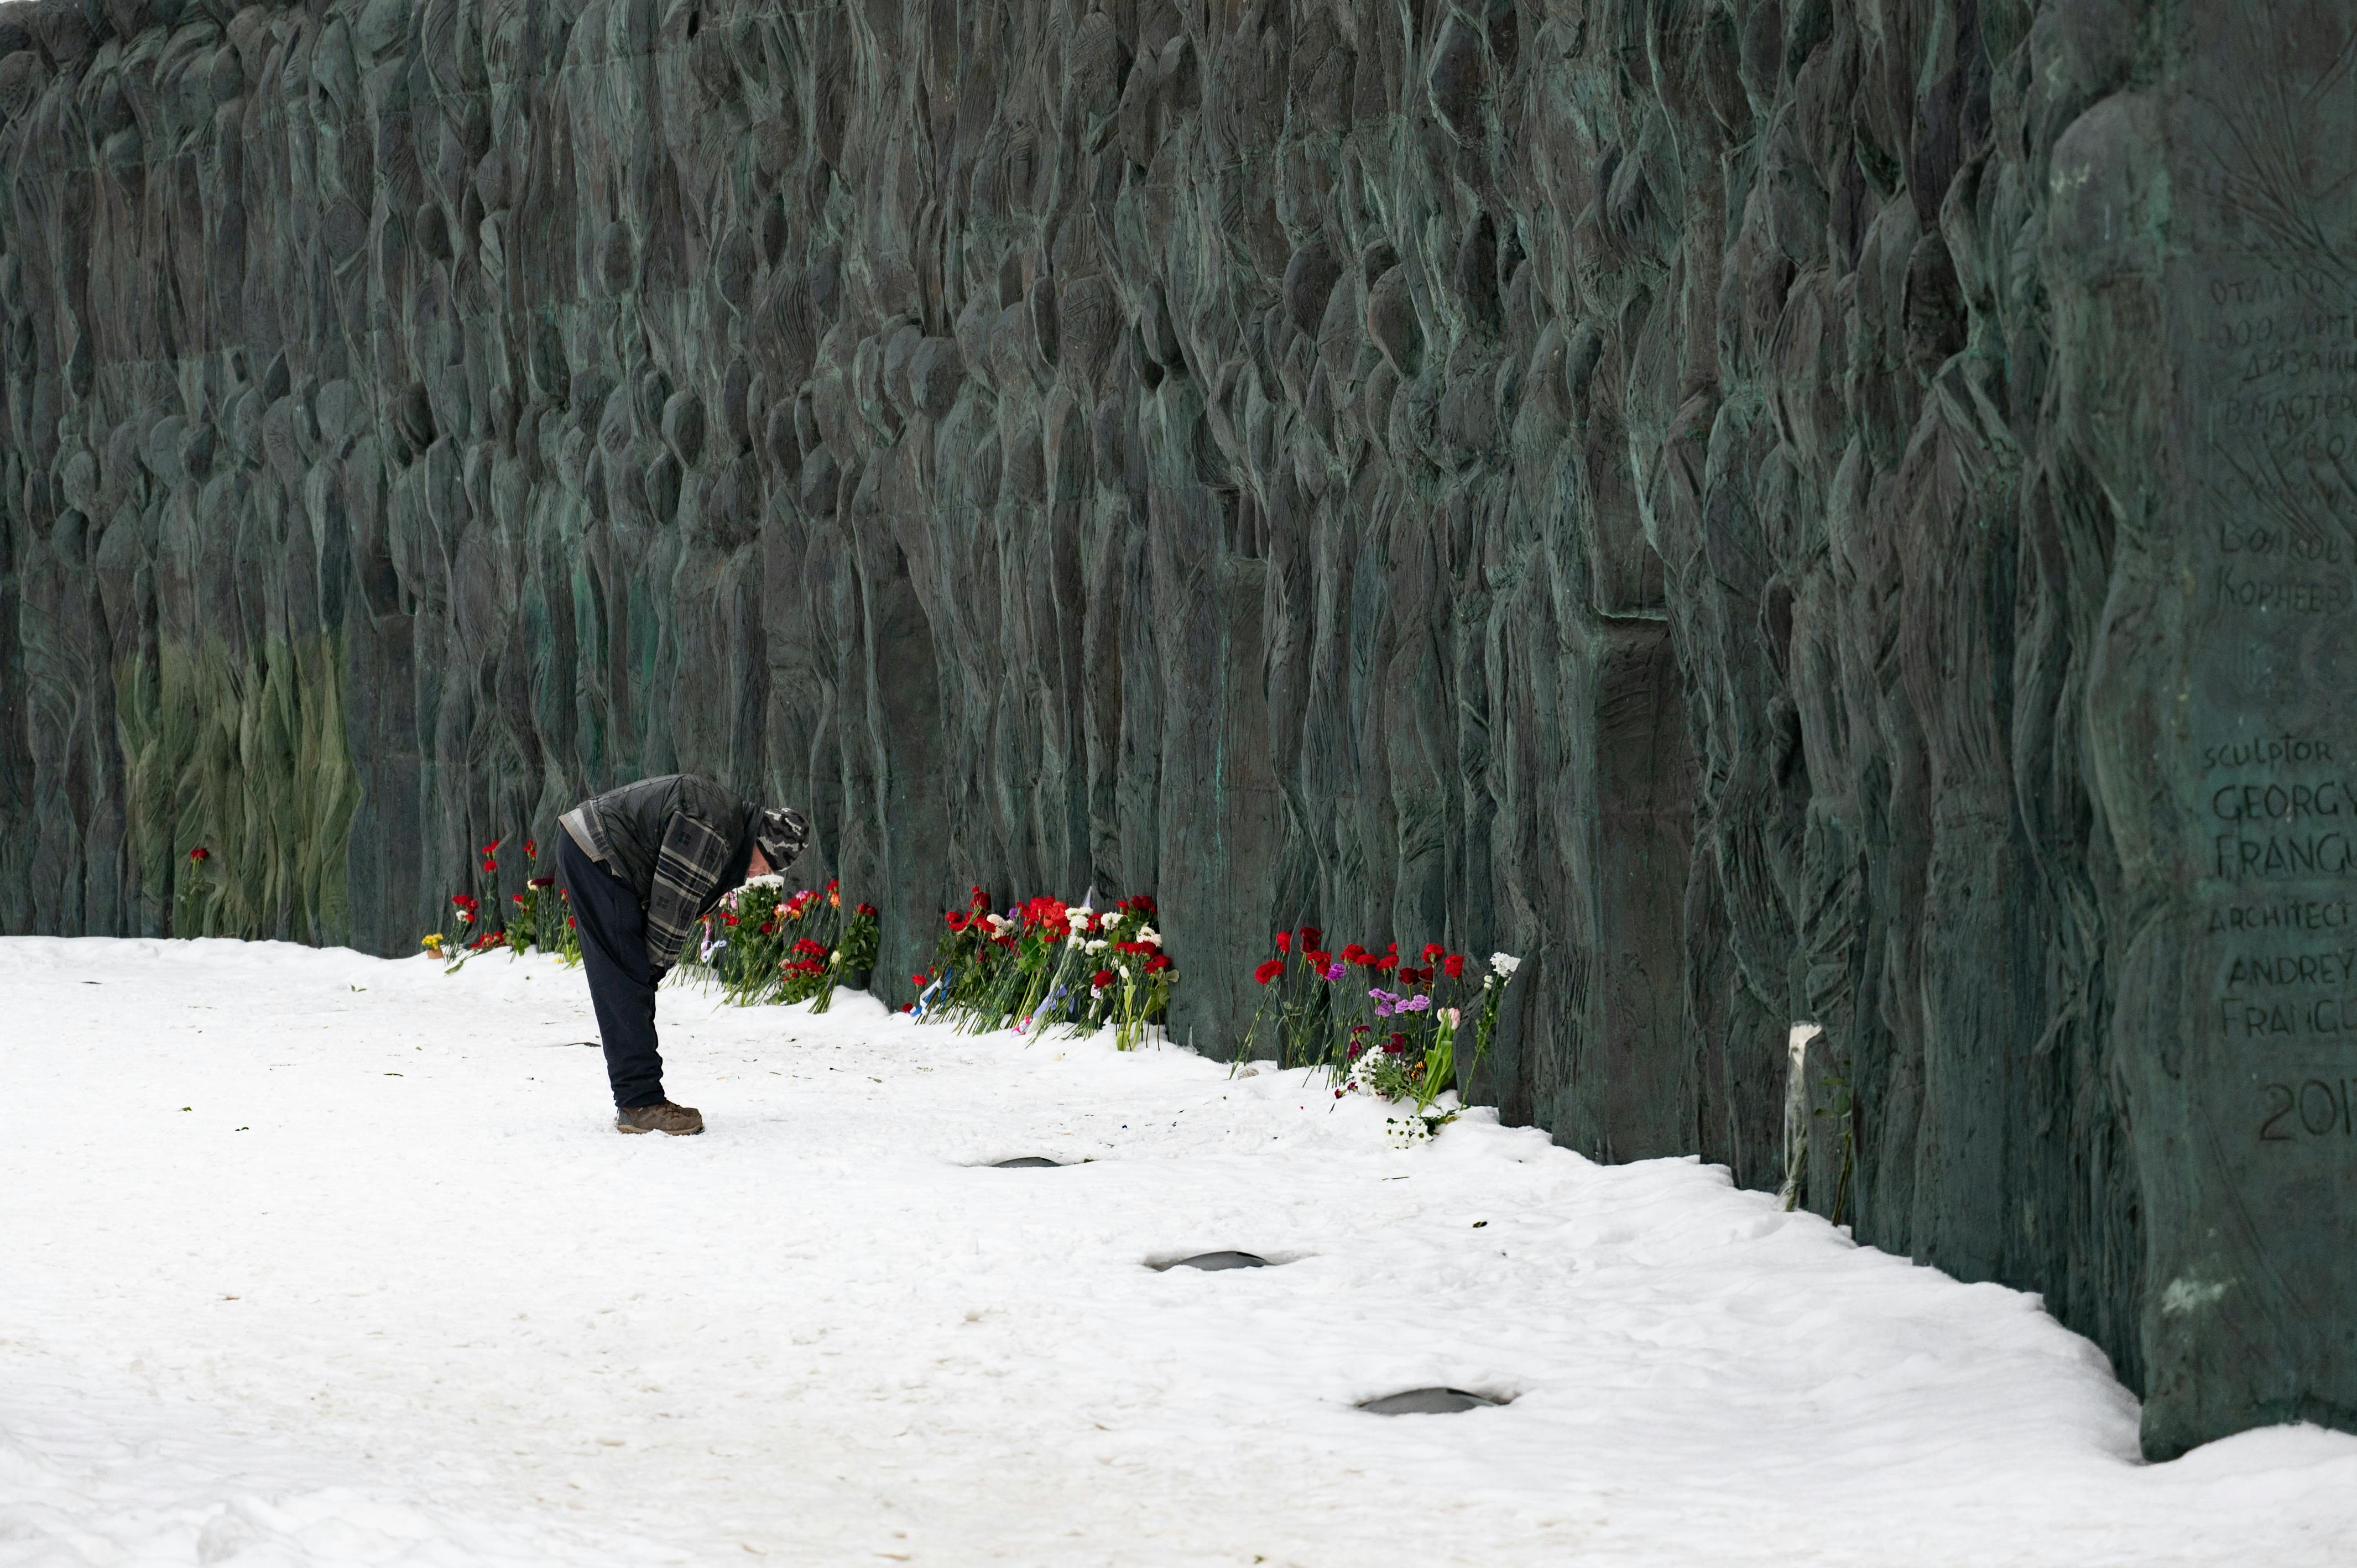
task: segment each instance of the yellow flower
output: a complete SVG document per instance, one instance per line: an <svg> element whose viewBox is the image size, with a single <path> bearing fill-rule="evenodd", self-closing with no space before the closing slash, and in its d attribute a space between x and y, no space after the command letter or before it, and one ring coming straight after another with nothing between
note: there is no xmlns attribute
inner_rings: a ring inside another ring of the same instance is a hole
<svg viewBox="0 0 2357 1568"><path fill-rule="evenodd" d="M422 940L421 946L428 952L437 957L443 956L443 945L445 939L443 933L430 933Z"/></svg>

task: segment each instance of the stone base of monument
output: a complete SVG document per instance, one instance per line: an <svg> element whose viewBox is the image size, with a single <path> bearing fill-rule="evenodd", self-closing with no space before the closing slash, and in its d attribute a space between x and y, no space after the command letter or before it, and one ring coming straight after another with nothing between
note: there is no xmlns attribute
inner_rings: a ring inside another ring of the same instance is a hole
<svg viewBox="0 0 2357 1568"><path fill-rule="evenodd" d="M1164 1262L1151 1262L1146 1265L1159 1273L1178 1268L1190 1268L1208 1272L1274 1266L1272 1260L1253 1253L1237 1251L1217 1251Z"/></svg>
<svg viewBox="0 0 2357 1568"><path fill-rule="evenodd" d="M1501 1406L1507 1400L1452 1388L1432 1387L1407 1391L1361 1402L1358 1409L1383 1415L1400 1415L1418 1413L1456 1413L1479 1408Z"/></svg>

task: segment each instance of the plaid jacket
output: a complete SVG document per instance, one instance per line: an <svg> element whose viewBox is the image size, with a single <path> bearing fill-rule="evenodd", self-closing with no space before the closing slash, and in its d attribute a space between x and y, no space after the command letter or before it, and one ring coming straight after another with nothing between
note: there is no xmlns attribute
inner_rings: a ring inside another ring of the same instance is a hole
<svg viewBox="0 0 2357 1568"><path fill-rule="evenodd" d="M658 977L674 965L695 922L728 888L741 884L750 855L757 809L710 780L694 775L673 775L642 781L584 802L576 811L589 839L588 849L641 894L644 910L644 944L651 969Z"/></svg>

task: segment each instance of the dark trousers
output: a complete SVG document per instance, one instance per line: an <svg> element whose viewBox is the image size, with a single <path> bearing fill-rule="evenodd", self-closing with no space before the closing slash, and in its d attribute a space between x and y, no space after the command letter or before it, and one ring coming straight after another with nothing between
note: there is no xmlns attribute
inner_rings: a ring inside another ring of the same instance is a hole
<svg viewBox="0 0 2357 1568"><path fill-rule="evenodd" d="M617 1107L626 1109L664 1101L655 1021L656 984L644 947L642 906L633 889L583 851L568 833L560 828L559 875L570 903Z"/></svg>

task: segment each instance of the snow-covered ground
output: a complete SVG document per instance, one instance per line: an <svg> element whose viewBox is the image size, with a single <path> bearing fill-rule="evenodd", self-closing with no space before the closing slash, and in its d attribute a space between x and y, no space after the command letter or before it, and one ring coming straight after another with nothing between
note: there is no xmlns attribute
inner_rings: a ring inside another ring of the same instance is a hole
<svg viewBox="0 0 2357 1568"><path fill-rule="evenodd" d="M2136 1406L2095 1352L2013 1291L1964 1284L1850 1242L1688 1160L1603 1168L1478 1113L1423 1148L1391 1147L1378 1106L1269 1071L1243 1079L1192 1055L918 1028L858 998L821 1017L665 993L670 1089L711 1123L696 1140L614 1134L581 978L548 961L393 962L273 944L0 941L0 1565L619 1563L1393 1564L2322 1564L2357 1558L2357 1441L2306 1428L2252 1433L2160 1467L2136 1459ZM1356 1402L1426 1383L1512 1397L1504 1408L1385 1419ZM1225 1247L1286 1261L1258 1271L1156 1273L1147 1262ZM1031 1153L1075 1163L1050 1171L977 1168Z"/></svg>

